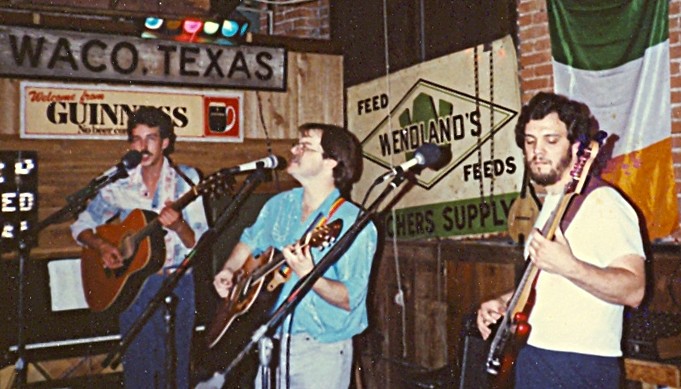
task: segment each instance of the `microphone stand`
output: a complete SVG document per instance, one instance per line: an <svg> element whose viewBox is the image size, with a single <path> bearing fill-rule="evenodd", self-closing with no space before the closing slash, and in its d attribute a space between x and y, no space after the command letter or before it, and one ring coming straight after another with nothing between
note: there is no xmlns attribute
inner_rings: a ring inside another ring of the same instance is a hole
<svg viewBox="0 0 681 389"><path fill-rule="evenodd" d="M26 263L30 256L30 248L37 241L37 237L40 231L52 224L64 222L68 216L72 216L78 213L86 206L86 202L92 198L98 193L100 189L118 179L129 176L124 168L109 176L93 179L86 187L66 197L67 204L63 207L50 215L45 219L37 224L35 228L26 236L21 235L18 243L19 263L18 285L17 320L18 329L17 336L17 359L15 366L17 381L14 385L20 388L27 382L27 364L25 356L25 344L24 333L25 319L24 315L25 295L25 278Z"/></svg>
<svg viewBox="0 0 681 389"><path fill-rule="evenodd" d="M67 205L49 216L37 225L37 232L48 226L54 223L59 223L65 221L66 217L77 214L86 206L86 202L91 199L104 187L120 178L128 177L128 173L125 169L121 169L110 176L104 177L99 177L94 179L85 187L71 194L66 197Z"/></svg>
<svg viewBox="0 0 681 389"><path fill-rule="evenodd" d="M109 352L106 358L102 361L101 366L116 368L120 362L122 355L161 303L170 297L175 287L179 282L181 278L191 267L199 254L212 245L220 232L233 217L236 211L253 191L257 185L266 179L264 169L259 167L245 180L238 192L225 210L216 221L214 226L206 231L185 258L173 274L169 278L165 279L161 287L145 309L118 344ZM175 355L166 354L167 360L175 360ZM173 369L173 363L166 363L168 370ZM168 371L168 377L173 377L175 371ZM175 340L173 334L168 334L167 339ZM169 387L174 387L175 382L168 381ZM168 346L169 351L173 348Z"/></svg>
<svg viewBox="0 0 681 389"><path fill-rule="evenodd" d="M312 271L298 281L286 299L272 315L270 319L253 333L250 341L223 372L222 376L227 377L230 373L261 339L270 331L278 327L285 318L289 315L312 288L314 284L345 252L370 220L380 204L392 190L396 188L406 179L405 172L399 172L365 212L360 215L350 227L348 231L337 241L315 266Z"/></svg>

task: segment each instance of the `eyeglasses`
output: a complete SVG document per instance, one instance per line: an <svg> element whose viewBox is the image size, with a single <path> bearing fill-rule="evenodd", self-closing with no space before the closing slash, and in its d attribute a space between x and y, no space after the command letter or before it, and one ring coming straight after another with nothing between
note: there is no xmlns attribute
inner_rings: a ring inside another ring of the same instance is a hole
<svg viewBox="0 0 681 389"><path fill-rule="evenodd" d="M322 154L323 156L324 152L311 147L311 145L304 143L295 143L297 144L293 144L292 148L297 151L301 151L303 153L310 151L311 152L317 152Z"/></svg>

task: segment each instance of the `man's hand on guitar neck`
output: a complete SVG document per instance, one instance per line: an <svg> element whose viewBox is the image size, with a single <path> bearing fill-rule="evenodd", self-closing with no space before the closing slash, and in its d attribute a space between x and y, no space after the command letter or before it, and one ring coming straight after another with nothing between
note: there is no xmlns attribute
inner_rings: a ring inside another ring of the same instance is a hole
<svg viewBox="0 0 681 389"><path fill-rule="evenodd" d="M284 256L289 267L301 278L302 278L312 271L315 266L311 255L309 246L303 247L298 243L287 246L282 249L282 253Z"/></svg>
<svg viewBox="0 0 681 389"><path fill-rule="evenodd" d="M191 248L196 244L194 232L182 217L181 213L170 206L174 203L169 200L165 202L165 207L160 212L158 218L159 222L165 227L175 232L186 248Z"/></svg>
<svg viewBox="0 0 681 389"><path fill-rule="evenodd" d="M477 326L482 336L485 341L491 334L491 330L488 326L495 324L506 312L507 305L512 296L512 292L509 292L499 297L482 303L477 312L477 321L476 319Z"/></svg>
<svg viewBox="0 0 681 389"><path fill-rule="evenodd" d="M578 265L578 260L574 256L568 242L559 227L555 232L554 239L548 239L543 236L539 230L535 229L530 235L528 249L529 258L538 268L548 272L564 276L574 272L574 268Z"/></svg>

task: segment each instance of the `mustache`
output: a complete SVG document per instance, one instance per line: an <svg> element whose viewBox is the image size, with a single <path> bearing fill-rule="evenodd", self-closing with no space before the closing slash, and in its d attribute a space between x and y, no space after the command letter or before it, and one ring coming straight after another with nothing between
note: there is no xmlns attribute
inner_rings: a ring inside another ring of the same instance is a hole
<svg viewBox="0 0 681 389"><path fill-rule="evenodd" d="M140 153L144 156L145 155L149 155L149 156L153 155L150 151L145 149L146 150L142 150Z"/></svg>

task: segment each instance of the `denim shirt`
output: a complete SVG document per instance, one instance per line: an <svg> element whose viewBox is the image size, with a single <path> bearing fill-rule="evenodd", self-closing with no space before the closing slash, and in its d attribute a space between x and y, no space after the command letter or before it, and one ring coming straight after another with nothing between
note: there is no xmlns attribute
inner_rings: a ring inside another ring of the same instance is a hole
<svg viewBox="0 0 681 389"><path fill-rule="evenodd" d="M307 333L321 342L334 342L351 338L365 329L368 324L366 302L370 272L376 249L377 231L373 223L369 223L359 234L339 260L329 268L323 276L343 283L348 290L350 311L333 306L324 300L312 290L300 301L294 312L291 333ZM302 221L303 188L296 188L272 197L263 207L255 223L244 231L241 237L241 242L249 246L256 255L272 247L280 250L285 246L295 243L304 236L309 226L320 213L326 218L331 207L341 194L335 189L314 212L306 220ZM358 216L359 207L346 200L327 221L343 220L343 228L337 240L349 229ZM293 271L291 277L283 286L277 303L277 307L285 300L299 279ZM311 248L314 263L318 263L329 249Z"/></svg>
<svg viewBox="0 0 681 389"><path fill-rule="evenodd" d="M116 217L123 221L134 209L150 210L158 213L165 206L164 201L168 199L173 201L179 198L191 188L170 165L165 157L157 189L152 198L145 196L146 188L142 180L141 165L129 171L129 177L118 180L104 187L79 215L77 220L70 226L73 238L77 241L77 236L86 229L94 230L99 226ZM208 226L202 199L200 196L182 210L182 217L193 230L197 242ZM163 267L179 265L189 252L175 232L169 230L165 237L166 251L166 260ZM195 184L199 184L199 174L195 169L184 166L179 166L180 170Z"/></svg>

